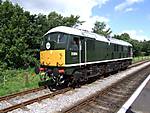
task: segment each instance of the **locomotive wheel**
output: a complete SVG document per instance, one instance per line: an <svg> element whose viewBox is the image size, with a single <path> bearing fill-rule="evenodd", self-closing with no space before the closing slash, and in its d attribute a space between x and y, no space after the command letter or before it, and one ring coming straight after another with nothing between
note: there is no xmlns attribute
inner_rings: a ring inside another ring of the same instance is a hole
<svg viewBox="0 0 150 113"><path fill-rule="evenodd" d="M49 90L53 92L57 90L57 86L55 85L48 85L48 88L51 89Z"/></svg>
<svg viewBox="0 0 150 113"><path fill-rule="evenodd" d="M58 76L54 76L53 75L52 80L54 84L52 85L48 85L48 87L51 91L55 91L61 88L62 86L63 88L66 84L67 83L64 77L64 75L56 75Z"/></svg>
<svg viewBox="0 0 150 113"><path fill-rule="evenodd" d="M53 76L52 79L56 86L60 86L64 84L65 82L64 75L56 75L58 76Z"/></svg>
<svg viewBox="0 0 150 113"><path fill-rule="evenodd" d="M59 85L63 85L65 82L64 75L59 75L57 81L58 86Z"/></svg>

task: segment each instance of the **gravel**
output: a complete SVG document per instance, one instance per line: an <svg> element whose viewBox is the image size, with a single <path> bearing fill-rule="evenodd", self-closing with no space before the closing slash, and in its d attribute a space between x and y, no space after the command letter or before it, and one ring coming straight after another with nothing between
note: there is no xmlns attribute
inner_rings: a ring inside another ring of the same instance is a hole
<svg viewBox="0 0 150 113"><path fill-rule="evenodd" d="M19 103L29 100L34 98L39 97L43 95L51 93L50 92L50 90L49 89L45 89L37 92L30 93L22 96L18 96L14 98L10 99L6 101L1 101L0 104L0 109L4 109L5 108L16 104Z"/></svg>
<svg viewBox="0 0 150 113"><path fill-rule="evenodd" d="M66 92L65 94L61 94L57 95L53 98L50 99L50 98L43 100L39 103L36 103L38 102L26 106L28 109L29 110L17 109L10 112L11 113L55 113L60 112L69 107L74 105L75 104L79 101L83 99L85 99L91 95L99 91L100 91L108 86L109 86L113 83L114 83L120 79L130 74L131 74L144 67L150 65L150 62L146 63L145 63L137 67L134 67L118 73L114 75L112 75L106 78L98 80L90 84L85 85L81 87L81 88Z"/></svg>

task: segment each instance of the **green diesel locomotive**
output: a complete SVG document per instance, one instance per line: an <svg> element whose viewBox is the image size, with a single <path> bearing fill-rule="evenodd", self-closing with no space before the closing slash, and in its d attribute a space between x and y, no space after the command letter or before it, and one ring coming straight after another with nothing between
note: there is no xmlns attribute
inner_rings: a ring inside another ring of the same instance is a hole
<svg viewBox="0 0 150 113"><path fill-rule="evenodd" d="M131 63L132 61L132 46L130 43L120 40L109 37L105 37L91 32L82 30L75 28L67 27L63 26L59 26L48 31L44 36L41 44L40 55L40 68L36 70L36 74L40 72L41 78L40 85L48 85L49 87L54 86L60 86L63 84L75 84L77 85L81 83L79 82L85 81L92 77L96 76L100 76L106 73L109 73L113 71L116 71L127 68Z"/></svg>

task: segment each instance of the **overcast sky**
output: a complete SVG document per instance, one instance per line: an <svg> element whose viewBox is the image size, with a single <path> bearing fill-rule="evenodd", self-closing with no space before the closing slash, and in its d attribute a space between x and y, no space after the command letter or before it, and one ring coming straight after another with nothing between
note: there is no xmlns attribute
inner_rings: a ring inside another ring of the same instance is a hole
<svg viewBox="0 0 150 113"><path fill-rule="evenodd" d="M56 12L61 14L64 16L70 16L71 14L80 16L80 20L85 21L86 21L80 28L88 30L91 30L95 21L97 20L99 21L103 21L108 25L106 26L111 28L113 32L113 34L120 34L125 32L130 34L131 38L139 40L150 40L150 0L11 0L14 4L17 3L26 10L31 12L33 14L37 14L41 13L47 15L52 11L56 11Z"/></svg>

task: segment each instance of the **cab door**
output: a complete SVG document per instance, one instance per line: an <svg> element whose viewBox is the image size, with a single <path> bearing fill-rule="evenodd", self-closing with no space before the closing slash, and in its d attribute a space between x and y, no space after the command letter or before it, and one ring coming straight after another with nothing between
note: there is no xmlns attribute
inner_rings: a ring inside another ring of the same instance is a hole
<svg viewBox="0 0 150 113"><path fill-rule="evenodd" d="M86 48L85 50L86 46L85 39L84 37L75 36L71 35L69 43L69 52L67 53L70 53L66 56L71 56L67 58L69 65L71 63L72 64L76 64L80 65L80 63L85 63L86 59Z"/></svg>
<svg viewBox="0 0 150 113"><path fill-rule="evenodd" d="M83 37L80 38L81 46L81 63L85 63L87 58L85 57L87 57L86 48L86 39Z"/></svg>
<svg viewBox="0 0 150 113"><path fill-rule="evenodd" d="M80 62L79 57L80 56L79 53L79 38L81 37L77 36L71 35L70 36L68 44L69 46L67 53L67 57L66 55L67 59L67 63L70 64L78 64L78 66Z"/></svg>

